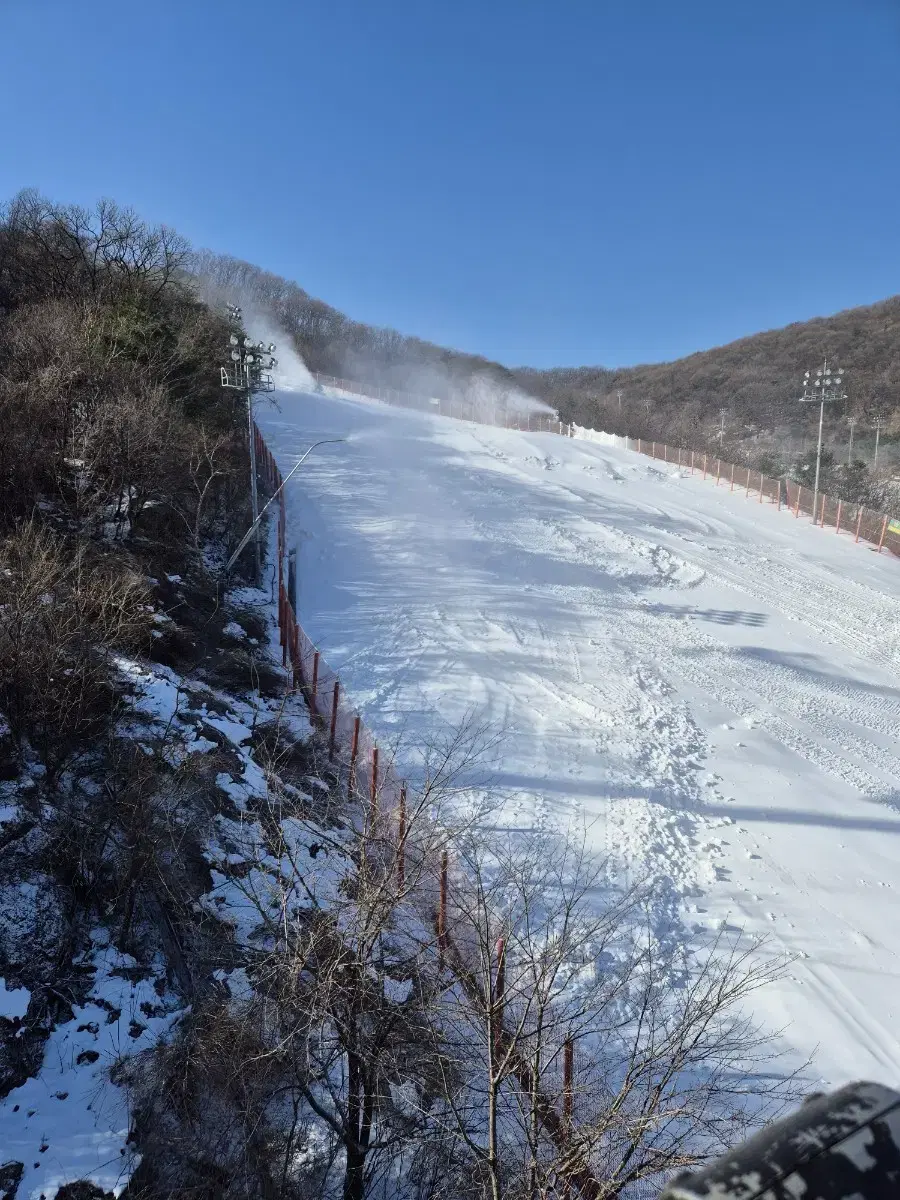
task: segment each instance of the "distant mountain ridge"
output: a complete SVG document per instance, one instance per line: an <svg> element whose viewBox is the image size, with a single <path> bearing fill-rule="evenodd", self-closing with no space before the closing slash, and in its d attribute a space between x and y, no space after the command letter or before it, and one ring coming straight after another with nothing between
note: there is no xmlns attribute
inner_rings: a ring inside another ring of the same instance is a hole
<svg viewBox="0 0 900 1200"><path fill-rule="evenodd" d="M697 445L720 420L724 409L731 441L740 441L758 431L808 428L812 415L797 403L803 371L816 368L826 357L847 369L848 401L841 411L829 412L829 425L838 431L844 415L857 415L864 426L880 408L887 417L886 436L900 435L900 295L867 306L757 334L671 362L613 370L598 365L544 370L505 367L497 362L356 321L305 292L298 284L234 258L201 252L194 255L192 269L208 294L251 302L272 315L290 335L311 370L438 396L464 388L476 378L493 382L499 390L519 388L555 407L565 421Z"/></svg>
<svg viewBox="0 0 900 1200"><path fill-rule="evenodd" d="M603 417L607 425L649 434L666 432L673 440L697 438L698 430L719 421L720 410L727 410L726 420L743 427L754 426L761 430L802 427L811 415L797 404L803 371L819 367L825 358L846 368L847 401L841 412L829 412L830 424L849 414L869 423L877 411L885 413L888 434L900 435L900 295L878 303L748 336L720 347L695 353L673 362L610 370L601 367L561 368L547 371L521 370L514 373L522 385L560 409L566 417L590 424Z"/></svg>

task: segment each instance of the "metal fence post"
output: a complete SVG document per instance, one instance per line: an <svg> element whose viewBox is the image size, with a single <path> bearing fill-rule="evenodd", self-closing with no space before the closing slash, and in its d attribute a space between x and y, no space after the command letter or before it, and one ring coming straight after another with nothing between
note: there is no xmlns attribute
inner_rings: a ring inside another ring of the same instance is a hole
<svg viewBox="0 0 900 1200"><path fill-rule="evenodd" d="M439 903L437 928L439 956L439 968L443 970L446 941L447 880L448 874L448 852L445 848L441 854L440 866Z"/></svg>
<svg viewBox="0 0 900 1200"><path fill-rule="evenodd" d="M355 718L353 735L352 739L349 771L348 780L348 797L352 798L352 795L355 789L355 768L359 745L360 724L361 724L360 718L357 714Z"/></svg>
<svg viewBox="0 0 900 1200"><path fill-rule="evenodd" d="M333 697L329 741L329 760L333 760L335 751L336 737L336 727L339 699L340 685L338 680L335 680L333 691Z"/></svg>
<svg viewBox="0 0 900 1200"><path fill-rule="evenodd" d="M371 774L370 797L370 818L373 826L377 816L378 800L378 783L379 751L377 745L373 747L372 755Z"/></svg>

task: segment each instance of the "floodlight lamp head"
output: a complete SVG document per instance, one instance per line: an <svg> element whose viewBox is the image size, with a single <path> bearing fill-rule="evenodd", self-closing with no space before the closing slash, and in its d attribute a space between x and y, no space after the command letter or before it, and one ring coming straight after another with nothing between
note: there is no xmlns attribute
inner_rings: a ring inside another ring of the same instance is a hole
<svg viewBox="0 0 900 1200"><path fill-rule="evenodd" d="M237 350L231 350L231 359L236 362L240 361L240 352Z"/></svg>
<svg viewBox="0 0 900 1200"><path fill-rule="evenodd" d="M249 337L245 338L243 344L246 349L250 349L254 346L252 341Z"/></svg>
<svg viewBox="0 0 900 1200"><path fill-rule="evenodd" d="M273 343L269 343L267 349L269 353L273 353L276 349L276 345Z"/></svg>
<svg viewBox="0 0 900 1200"><path fill-rule="evenodd" d="M229 339L229 344L232 346L238 346L239 340L236 335L232 334Z"/></svg>

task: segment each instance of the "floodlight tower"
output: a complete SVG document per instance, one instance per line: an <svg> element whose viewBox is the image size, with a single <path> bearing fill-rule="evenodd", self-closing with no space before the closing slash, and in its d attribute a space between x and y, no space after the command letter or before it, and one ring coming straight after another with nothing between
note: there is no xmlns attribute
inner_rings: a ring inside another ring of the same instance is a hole
<svg viewBox="0 0 900 1200"><path fill-rule="evenodd" d="M231 366L222 366L221 371L221 386L245 392L247 401L251 504L254 535L256 577L258 581L261 570L261 554L258 519L259 515L257 477L256 444L254 434L253 399L254 394L273 392L275 386L269 372L278 362L271 356L276 348L274 343L253 342L248 336L241 340L236 334L230 334L229 342ZM240 307L227 305L229 319L239 324L242 316Z"/></svg>
<svg viewBox="0 0 900 1200"><path fill-rule="evenodd" d="M816 523L816 515L819 486L825 403L837 400L843 400L847 398L843 391L843 380L844 368L840 368L835 371L827 367L827 358L821 368L817 369L815 379L811 379L811 373L808 369L803 376L803 394L799 400L803 403L820 403L820 410L813 505L813 522Z"/></svg>

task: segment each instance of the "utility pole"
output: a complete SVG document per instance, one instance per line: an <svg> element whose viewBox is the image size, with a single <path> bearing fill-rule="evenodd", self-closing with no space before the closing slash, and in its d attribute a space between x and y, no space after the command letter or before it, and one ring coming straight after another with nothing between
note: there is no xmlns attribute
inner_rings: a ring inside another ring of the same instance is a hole
<svg viewBox="0 0 900 1200"><path fill-rule="evenodd" d="M255 394L273 392L274 384L268 372L277 363L271 356L276 348L273 342L267 346L262 342L254 343L248 336L241 340L235 333L228 338L232 367L221 367L221 382L223 387L235 389L246 393L250 471L250 488L252 519L251 528L254 532L255 562L255 576L257 583L261 575L261 551L258 521L259 517L256 448L254 433L253 398ZM239 326L242 319L241 309L234 305L227 305L228 317Z"/></svg>
<svg viewBox="0 0 900 1200"><path fill-rule="evenodd" d="M885 418L883 413L879 410L874 415L874 422L876 430L876 436L873 465L872 470L874 474L877 469L878 453L879 449L880 435L881 430L884 424Z"/></svg>
<svg viewBox="0 0 900 1200"><path fill-rule="evenodd" d="M852 467L852 455L854 431L858 418L854 416L851 416L847 418L850 431L848 457L848 467Z"/></svg>
<svg viewBox="0 0 900 1200"><path fill-rule="evenodd" d="M840 368L834 372L828 367L826 358L822 368L816 369L816 378L811 381L809 369L805 372L803 380L803 394L800 399L800 403L820 403L820 409L814 492L812 509L813 521L816 522L817 504L819 489L825 403L837 400L843 400L847 398L843 391L843 377L844 369Z"/></svg>

